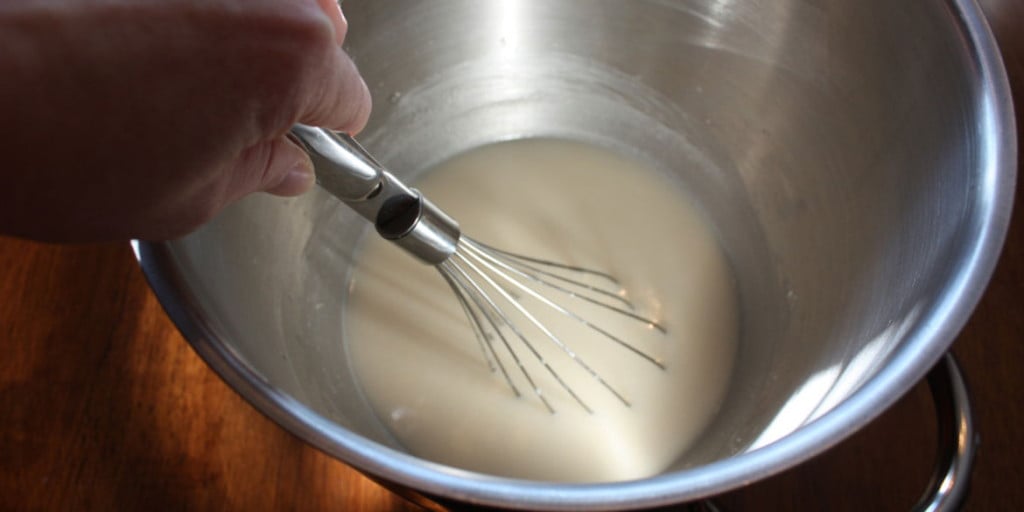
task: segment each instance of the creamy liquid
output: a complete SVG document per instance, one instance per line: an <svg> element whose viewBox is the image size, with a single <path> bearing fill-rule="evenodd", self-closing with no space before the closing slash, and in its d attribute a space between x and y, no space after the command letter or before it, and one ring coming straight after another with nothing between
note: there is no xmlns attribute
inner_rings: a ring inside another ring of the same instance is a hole
<svg viewBox="0 0 1024 512"><path fill-rule="evenodd" d="M594 307L580 306L582 315L664 361L664 371L574 321L531 304L548 326L631 403L626 406L537 331L523 328L545 359L594 412L586 413L520 345L521 359L556 412L552 415L523 380L512 360L503 356L522 396L515 396L499 372L492 372L457 300L437 271L376 236L368 237L351 280L345 319L349 353L368 399L380 420L409 453L459 468L496 475L548 481L593 482L643 478L665 470L693 443L720 407L729 380L738 332L737 306L732 275L713 234L673 181L637 163L596 147L559 140L528 140L494 144L460 155L426 174L416 187L459 222L465 234L495 247L611 273L620 281L637 312L667 327L665 335L643 324Z"/></svg>

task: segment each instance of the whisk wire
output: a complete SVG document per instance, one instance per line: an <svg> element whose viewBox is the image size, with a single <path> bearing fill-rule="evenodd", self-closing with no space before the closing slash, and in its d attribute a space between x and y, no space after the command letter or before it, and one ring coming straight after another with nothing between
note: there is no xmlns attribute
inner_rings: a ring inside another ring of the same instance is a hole
<svg viewBox="0 0 1024 512"><path fill-rule="evenodd" d="M477 247L485 249L493 253L512 259L530 262L553 268L557 268L570 271L577 273L590 275L598 277L618 287L622 284L611 274L593 269L535 257L521 254L492 246L483 242L463 236L459 240L468 242Z"/></svg>
<svg viewBox="0 0 1024 512"><path fill-rule="evenodd" d="M619 282L613 277L603 272L525 256L494 248L463 236L466 247L503 268L535 283L554 289L571 297L579 299L630 318L639 322L664 334L668 332L666 328L655 321L637 314L631 301L618 293L591 285L582 281L544 270L536 266L523 263L526 261L574 272L589 274L603 278L621 289ZM583 293L578 290L595 293L602 297L609 298L624 305L627 310ZM575 290L557 285L540 277L547 276L572 286Z"/></svg>
<svg viewBox="0 0 1024 512"><path fill-rule="evenodd" d="M470 300L483 314L492 328L493 332L497 335L537 397L552 414L556 411L545 397L543 391L532 377L516 351L508 341L498 323L499 320L521 340L538 362L544 366L560 386L566 391L589 413L591 410L562 379L547 362L515 324L511 322L492 297L483 290L456 261L457 254L437 267L443 272L447 271L454 272L453 277L458 284L468 295ZM475 322L475 327L483 332L483 325L475 314L470 317L471 324ZM500 293L515 305L515 300L505 295L504 291L499 289ZM493 346L485 334L484 337L493 353ZM506 373L505 378L514 389L510 376ZM463 261L473 268L472 264ZM494 315L487 314L490 310Z"/></svg>
<svg viewBox="0 0 1024 512"><path fill-rule="evenodd" d="M469 303L465 294L449 272L439 270L440 274L446 282L457 299L464 313L469 320L483 357L489 369L493 372L500 370L508 384L517 397L521 395L518 389L510 379L504 365L498 357L494 350L491 336L487 334L483 327L476 310Z"/></svg>
<svg viewBox="0 0 1024 512"><path fill-rule="evenodd" d="M565 293L617 311L621 313L625 311L579 292L543 281L539 276L545 276L560 281L577 289L596 294L609 300L615 301L631 311L635 309L634 305L624 295L620 283L612 276L606 273L582 267L574 266L527 256L503 250L471 239L466 239L466 245L486 254L496 262L500 260L523 271L523 275L538 283L543 283ZM580 280L567 277L558 273L542 269L537 265L542 265L561 270L576 273L595 276L615 286L615 291L610 290L586 283ZM645 320L638 316L637 320Z"/></svg>
<svg viewBox="0 0 1024 512"><path fill-rule="evenodd" d="M571 396L588 414L593 411L549 363L530 340L488 293L481 288L477 282L469 277L468 273L459 266L457 262L453 262L453 266L460 272L464 279L468 280L473 288L474 292L482 298L501 321L504 326L514 333L534 357L547 371L563 390ZM485 273L464 255L457 252L451 258L463 263L490 286L498 292L502 299L510 304L531 324L542 332L567 354L608 387L617 396L621 396L611 388L570 349L512 295ZM525 368L521 366L524 374L530 381L538 395L543 395L541 388L534 384ZM499 326L492 324L496 332L504 340ZM506 343L506 348L514 353L514 349ZM553 408L547 403L549 409L554 412Z"/></svg>
<svg viewBox="0 0 1024 512"><path fill-rule="evenodd" d="M510 272L518 276L567 294L568 296L582 299L588 302L611 310L654 327L664 333L664 328L650 320L635 314L595 300L589 297L578 295L557 285L545 281L504 263L474 245L473 241L464 237L466 255L477 259L487 268L506 282L537 300L546 306L574 320L598 333L660 368L665 369L664 363L658 359L596 324L592 323L579 314L530 288L506 273ZM559 346L569 353L597 378L601 379L562 343L558 342ZM544 333L548 334L547 328L543 328Z"/></svg>
<svg viewBox="0 0 1024 512"><path fill-rule="evenodd" d="M578 366L625 405L630 406L631 402L609 383L578 354L546 325L542 322L500 283L496 282L492 276L498 277L505 283L558 312L569 317L617 342L660 367L665 368L661 363L603 329L587 321L577 314L535 291L509 275L507 271L519 272L489 258L485 251L475 247L469 241L463 251L456 251L451 258L465 265L508 303L535 328L539 331ZM464 279L469 281L476 294L481 295L490 307L501 317L504 324L520 338L534 356L547 370L565 391L587 411L592 411L584 402L547 362L510 318L480 286L457 263L452 266L461 272Z"/></svg>

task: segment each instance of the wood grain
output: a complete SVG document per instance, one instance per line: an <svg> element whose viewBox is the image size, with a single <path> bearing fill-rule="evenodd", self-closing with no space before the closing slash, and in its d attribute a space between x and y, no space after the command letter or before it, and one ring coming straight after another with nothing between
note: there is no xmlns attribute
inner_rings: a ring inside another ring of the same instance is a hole
<svg viewBox="0 0 1024 512"><path fill-rule="evenodd" d="M260 415L226 386L197 358L165 315L141 275L126 244L64 247L6 239L0 245L0 419L0 510L318 510L335 507L350 510L413 510L410 506L342 464L303 444Z"/></svg>
<svg viewBox="0 0 1024 512"><path fill-rule="evenodd" d="M135 264L127 245L53 246L0 237L0 510L416 510L348 467L307 446L260 415L236 395L195 356L162 311ZM1024 510L1024 447L1024 342L1024 316L1019 305L1024 295L1024 201L1018 201L1005 251L987 293L955 345L972 388L982 441L967 511ZM800 467L716 499L725 510L904 510L914 502L927 481L935 436L928 395L921 385L872 424L836 448ZM981 2L999 39L1018 103L1024 106L1024 1L989 0Z"/></svg>

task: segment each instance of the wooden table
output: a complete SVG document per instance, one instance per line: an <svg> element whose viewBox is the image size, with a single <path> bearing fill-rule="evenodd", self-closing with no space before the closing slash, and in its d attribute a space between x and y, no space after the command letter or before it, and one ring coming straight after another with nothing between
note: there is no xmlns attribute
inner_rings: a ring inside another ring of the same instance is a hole
<svg viewBox="0 0 1024 512"><path fill-rule="evenodd" d="M0 238L0 510L416 510L348 467L307 446L266 419L236 395L197 358L172 325L144 281L127 245L53 246ZM1024 312L1018 307L1024 294L1024 201L1018 201L1006 247L994 278L979 307L954 346L971 384L982 442L967 508L974 511L1024 510L1024 398ZM715 500L726 510L903 510L913 503L928 480L935 436L930 401L921 385L874 423L833 450L797 468ZM1024 107L1024 0L984 0L983 5L998 36L1018 103Z"/></svg>

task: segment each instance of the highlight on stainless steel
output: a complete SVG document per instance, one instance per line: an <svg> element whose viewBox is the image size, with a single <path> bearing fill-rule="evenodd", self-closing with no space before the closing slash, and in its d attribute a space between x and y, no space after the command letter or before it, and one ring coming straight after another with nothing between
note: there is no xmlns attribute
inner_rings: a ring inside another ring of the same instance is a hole
<svg viewBox="0 0 1024 512"><path fill-rule="evenodd" d="M567 303L566 299L583 302L626 317L650 329L665 333L666 329L657 322L639 315L616 279L603 272L504 251L461 235L457 222L413 189L409 188L382 167L351 137L324 129L298 125L291 132L312 155L318 182L329 192L372 222L381 236L399 245L424 262L435 266L458 300L480 345L483 358L493 372L499 373L516 396L523 396L502 359L505 355L513 362L521 377L549 412L557 412L542 387L523 361L530 357L547 372L560 389L588 413L594 412L590 406L537 349L536 343L549 342L626 407L631 401L596 371L564 334L557 333L541 320L535 307L567 317L587 336L602 338L647 361L656 369L665 370L662 360L632 345L629 341L588 319ZM376 183L368 169L375 170ZM351 193L369 190L373 193Z"/></svg>
<svg viewBox="0 0 1024 512"><path fill-rule="evenodd" d="M979 440L967 385L955 357L951 352L947 352L943 358L926 376L934 403L938 429L936 462L929 486L912 510L916 512L950 512L960 510L966 498Z"/></svg>
<svg viewBox="0 0 1024 512"><path fill-rule="evenodd" d="M291 133L301 144L311 158L316 168L320 170L317 175L317 181L336 196L345 200L361 200L372 194L378 189L383 169L356 141L346 134L329 131L304 125L298 124L292 127Z"/></svg>

